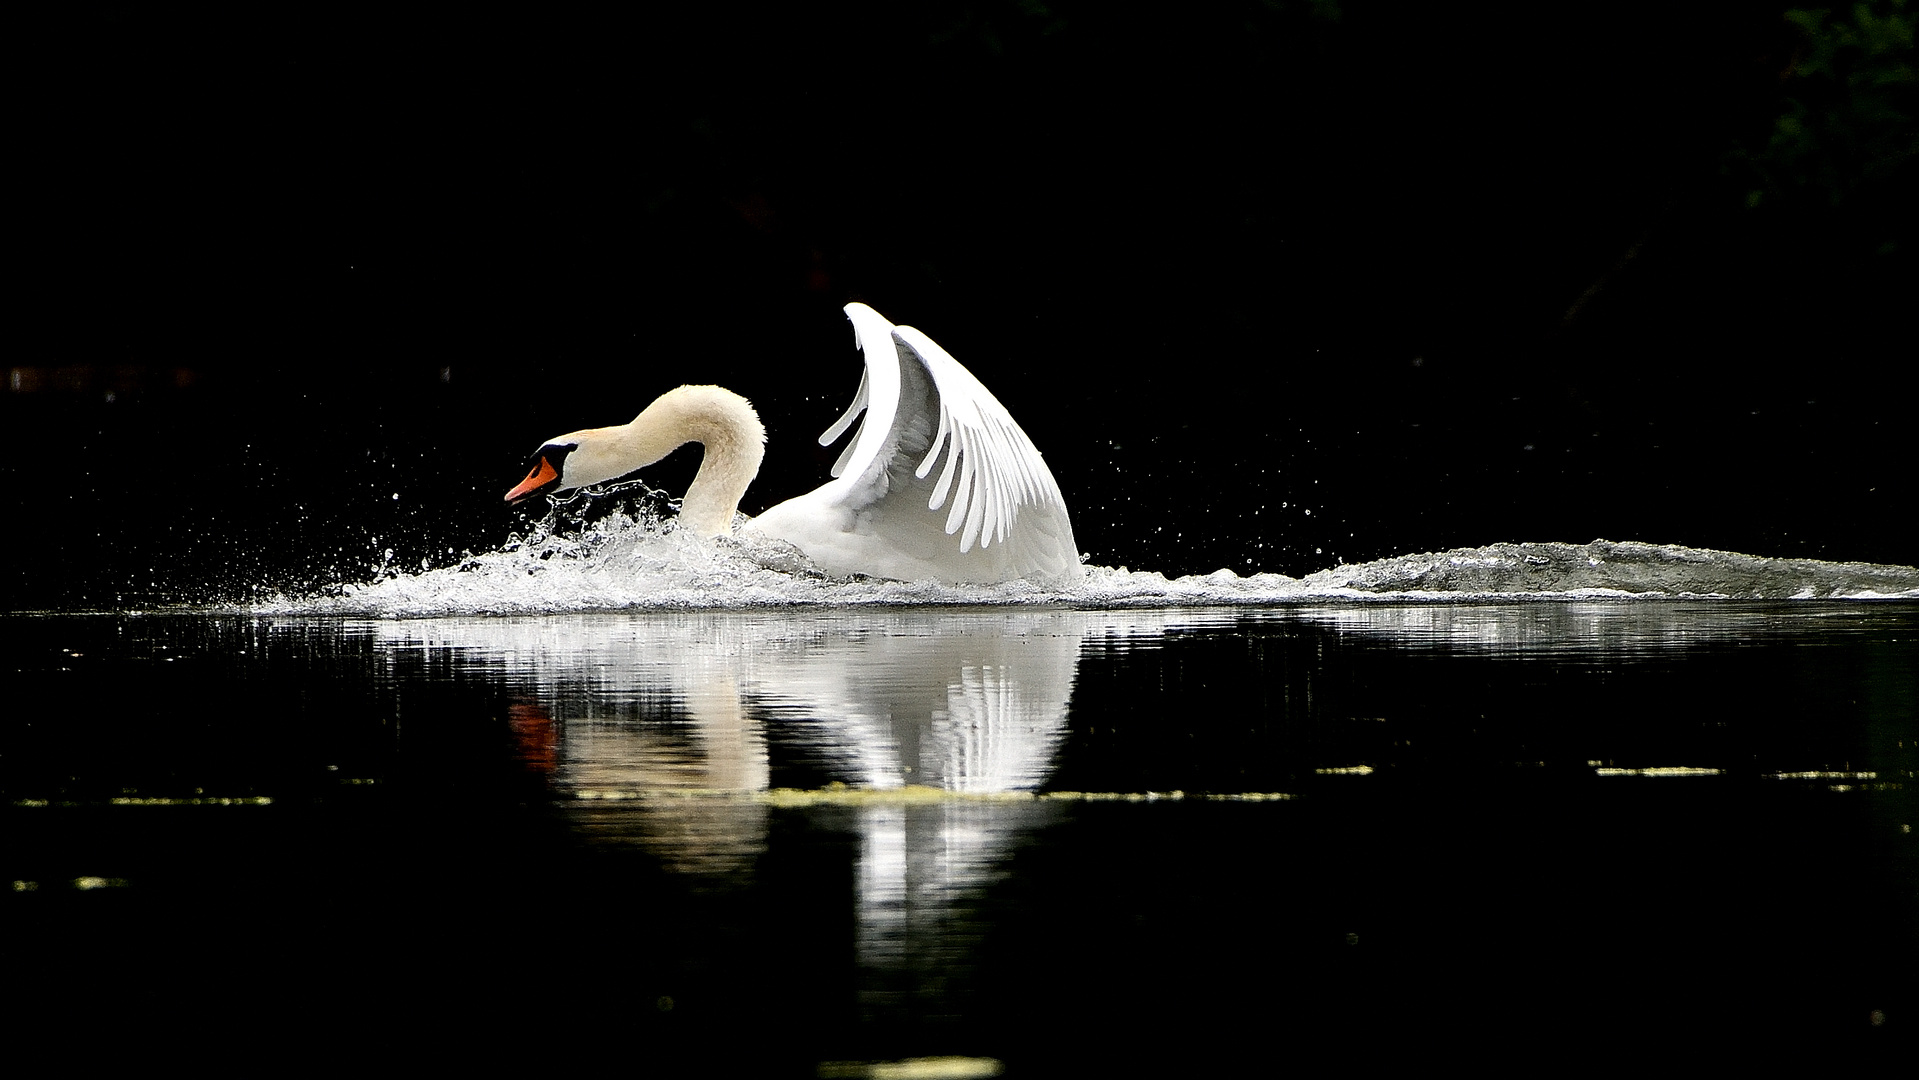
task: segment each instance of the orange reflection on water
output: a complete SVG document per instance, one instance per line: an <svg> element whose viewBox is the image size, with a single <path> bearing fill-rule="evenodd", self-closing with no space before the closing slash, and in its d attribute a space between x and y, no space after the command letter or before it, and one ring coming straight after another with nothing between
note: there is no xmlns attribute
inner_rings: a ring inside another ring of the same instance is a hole
<svg viewBox="0 0 1919 1080"><path fill-rule="evenodd" d="M552 719L544 708L535 703L517 702L508 706L508 725L514 739L516 756L531 770L545 776L553 776L558 763L558 736Z"/></svg>

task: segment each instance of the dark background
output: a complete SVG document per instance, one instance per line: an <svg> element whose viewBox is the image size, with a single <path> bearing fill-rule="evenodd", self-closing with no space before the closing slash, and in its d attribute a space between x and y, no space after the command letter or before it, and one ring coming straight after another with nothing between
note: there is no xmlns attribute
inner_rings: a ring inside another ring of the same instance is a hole
<svg viewBox="0 0 1919 1080"><path fill-rule="evenodd" d="M529 516L500 504L540 439L582 426L621 422L673 384L721 382L756 401L774 434L749 513L822 482L833 454L812 444L857 386L860 362L840 306L856 298L929 333L992 387L1049 457L1092 562L1180 574L1227 567L1301 574L1338 563L1504 540L1633 539L1786 556L1919 564L1912 460L1915 119L1911 5L1883 0L1831 15L1749 3L1473 7L1273 1L1123 10L1108 4L936 3L630 13L340 5L237 14L89 4L22 37L6 387L0 395L0 479L13 545L0 602L11 609L200 600L363 577L388 556L408 568L496 547ZM691 471L681 454L659 476L676 488Z"/></svg>

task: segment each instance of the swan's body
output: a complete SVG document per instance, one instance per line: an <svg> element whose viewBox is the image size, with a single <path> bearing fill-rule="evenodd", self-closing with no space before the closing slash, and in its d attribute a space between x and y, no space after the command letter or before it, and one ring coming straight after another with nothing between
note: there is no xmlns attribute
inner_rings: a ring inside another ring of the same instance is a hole
<svg viewBox="0 0 1919 1080"><path fill-rule="evenodd" d="M943 349L912 327L895 327L869 307L847 305L867 369L848 412L819 439L824 446L840 438L857 419L859 429L831 472L836 479L809 493L779 504L746 523L741 532L790 542L826 573L899 579L989 583L1023 578L1058 583L1078 577L1079 559L1065 504L1056 482L1034 445L992 394ZM762 461L765 429L745 398L716 386L684 386L662 395L629 424L574 432L550 440L535 453L532 473L506 496L511 503L543 490L566 490L615 479L654 463L685 442L703 443L703 462L681 505L680 526L707 536L729 535L738 504Z"/></svg>

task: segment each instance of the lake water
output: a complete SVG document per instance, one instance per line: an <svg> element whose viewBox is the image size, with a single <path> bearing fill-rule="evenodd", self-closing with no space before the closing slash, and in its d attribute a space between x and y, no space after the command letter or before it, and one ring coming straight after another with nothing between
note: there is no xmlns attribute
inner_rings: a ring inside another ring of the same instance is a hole
<svg viewBox="0 0 1919 1080"><path fill-rule="evenodd" d="M1323 1060L1568 1064L1669 1049L1717 1062L1798 1047L1846 1061L1911 1043L1918 935L1919 603L1532 599L1521 602L1327 602L1133 610L1064 606L814 607L422 618L183 612L4 616L7 717L0 747L11 984L30 999L22 1024L80 1015L135 1061L604 1065L671 1074L864 1075L865 1064L952 1055L943 1075L1059 1075Z"/></svg>

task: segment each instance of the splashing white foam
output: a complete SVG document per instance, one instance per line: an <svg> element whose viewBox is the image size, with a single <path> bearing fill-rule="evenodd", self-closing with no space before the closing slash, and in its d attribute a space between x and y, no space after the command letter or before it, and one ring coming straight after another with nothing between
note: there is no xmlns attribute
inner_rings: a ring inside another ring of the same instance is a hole
<svg viewBox="0 0 1919 1080"><path fill-rule="evenodd" d="M1022 581L990 585L945 585L827 577L789 545L771 541L691 536L662 521L657 499L634 508L622 502L589 522L582 503L561 505L526 538L453 566L411 574L393 573L373 583L330 586L308 595L281 595L245 608L263 614L331 614L399 618L443 615L522 614L647 609L729 609L776 606L1069 604L1084 607L1166 607L1293 603L1333 600L1461 601L1478 599L1705 598L1752 599L1919 599L1919 569L1864 564L1772 559L1682 547L1615 542L1510 544L1406 556L1326 570L1299 579L1277 574L1238 575L1229 570L1170 579L1158 573L1092 566L1069 588L1046 588Z"/></svg>

